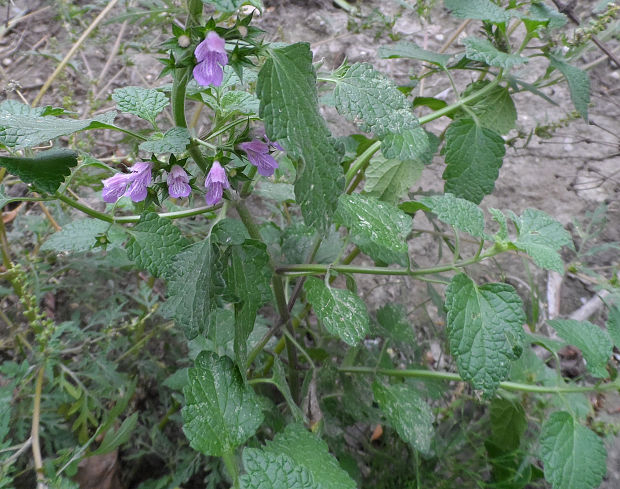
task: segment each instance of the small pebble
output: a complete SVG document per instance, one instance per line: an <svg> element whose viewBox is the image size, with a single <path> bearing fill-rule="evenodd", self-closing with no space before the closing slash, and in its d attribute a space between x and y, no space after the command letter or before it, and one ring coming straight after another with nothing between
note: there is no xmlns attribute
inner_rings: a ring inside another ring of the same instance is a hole
<svg viewBox="0 0 620 489"><path fill-rule="evenodd" d="M7 57L2 60L2 64L5 66L9 66L12 62L12 59Z"/></svg>
<svg viewBox="0 0 620 489"><path fill-rule="evenodd" d="M441 42L444 41L445 37L443 34L440 33L434 36L434 37L436 40Z"/></svg>

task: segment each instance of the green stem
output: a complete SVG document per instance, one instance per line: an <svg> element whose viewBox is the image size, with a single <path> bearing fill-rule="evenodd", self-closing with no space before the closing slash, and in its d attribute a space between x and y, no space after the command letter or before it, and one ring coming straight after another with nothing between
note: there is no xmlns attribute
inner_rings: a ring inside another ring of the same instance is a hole
<svg viewBox="0 0 620 489"><path fill-rule="evenodd" d="M361 168L368 163L370 159L379 149L381 145L381 141L376 141L352 162L350 167L346 174L345 181L346 182L345 187L348 187L350 183Z"/></svg>
<svg viewBox="0 0 620 489"><path fill-rule="evenodd" d="M272 287L276 301L276 305L281 319L288 329L290 334L294 336L290 322L290 318L283 286L282 278L275 272L272 279ZM289 366L289 382L293 399L298 400L299 389L296 351L293 344L287 340L286 344ZM251 238L263 242L259 229L244 202L240 200L235 200L234 205ZM270 256L270 262L271 266L275 271L275 267Z"/></svg>
<svg viewBox="0 0 620 489"><path fill-rule="evenodd" d="M369 374L375 374L399 377L415 378L450 381L463 381L459 374L441 371L419 370L377 369L370 367L340 367L339 371L348 373ZM598 392L612 390L620 390L620 385L614 382L592 386L544 386L505 381L506 382L500 382L499 387L505 390L538 393L567 393L590 392Z"/></svg>
<svg viewBox="0 0 620 489"><path fill-rule="evenodd" d="M288 276L296 276L325 274L329 270L345 273L380 275L411 276L418 276L438 273L455 270L468 266L501 253L503 251L492 247L488 252L476 257L454 263L432 267L415 269L402 269L386 267L370 267L349 265L329 264L297 264L280 266L276 269L276 273Z"/></svg>
<svg viewBox="0 0 620 489"><path fill-rule="evenodd" d="M217 146L214 145L201 140L196 138L192 138L191 141L196 144L205 146L206 147L215 151L216 149L217 151Z"/></svg>
<svg viewBox="0 0 620 489"><path fill-rule="evenodd" d="M220 135L228 132L232 128L242 123L248 123L254 120L261 120L257 117L249 117L246 119L238 119L233 121L217 130L212 133L208 134L204 139L211 139Z"/></svg>
<svg viewBox="0 0 620 489"><path fill-rule="evenodd" d="M232 452L227 452L222 455L222 458L229 474L233 482L233 487L236 489L239 487L239 471L236 460L234 452L230 451Z"/></svg>
<svg viewBox="0 0 620 489"><path fill-rule="evenodd" d="M106 222L123 224L124 223L136 223L140 221L141 216L137 215L121 216L114 216L100 212L66 196L61 194L57 194L53 196L70 206L92 217ZM162 218L176 219L190 217L214 211L220 208L224 204L220 203L213 206L206 206L180 211L161 213L157 214Z"/></svg>
<svg viewBox="0 0 620 489"><path fill-rule="evenodd" d="M471 94L468 96L461 99L455 103L447 106L426 116L420 118L419 122L421 126L431 121L451 113L457 110L463 106L480 98L490 91L496 86L498 85L501 79L501 71L496 78L491 82L480 90Z"/></svg>

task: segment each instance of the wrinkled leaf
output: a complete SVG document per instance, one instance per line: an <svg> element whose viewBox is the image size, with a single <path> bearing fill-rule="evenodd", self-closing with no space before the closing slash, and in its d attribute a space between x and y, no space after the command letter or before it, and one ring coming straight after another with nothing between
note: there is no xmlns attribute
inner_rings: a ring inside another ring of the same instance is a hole
<svg viewBox="0 0 620 489"><path fill-rule="evenodd" d="M521 354L525 340L522 326L526 320L521 299L511 285L500 283L490 283L478 287L467 275L460 273L453 278L446 290L447 327L451 353L455 358L461 378L471 382L474 388L483 390L488 393L493 392L506 377L510 369L510 362L517 359Z"/></svg>
<svg viewBox="0 0 620 489"><path fill-rule="evenodd" d="M326 124L319 112L316 88L316 77L312 64L312 55L308 43L298 43L281 48L271 49L269 57L259 72L257 88L257 94L260 100L260 115L264 122L266 132L270 139L279 142L286 150L289 157L300 161L297 180L295 184L295 193L305 221L308 226L326 229L329 224L329 219L336 210L338 196L344 191L344 172L339 164L341 156Z"/></svg>
<svg viewBox="0 0 620 489"><path fill-rule="evenodd" d="M587 321L581 321L566 319L556 319L547 321L556 331L561 338L580 349L586 362L587 370L594 376L600 378L605 378L609 376L606 366L612 354L613 345L608 333L597 326Z"/></svg>
<svg viewBox="0 0 620 489"><path fill-rule="evenodd" d="M394 204L418 181L421 176L424 167L423 163L413 160L387 160L383 158L373 158L365 172L365 185L364 189L366 194L389 203Z"/></svg>
<svg viewBox="0 0 620 489"><path fill-rule="evenodd" d="M193 448L206 455L219 456L230 452L253 436L262 423L263 416L257 395L250 386L245 385L237 368L228 357L217 357L214 353L203 351L196 359L194 368L190 368L188 373L189 383L184 389L186 404L182 411L183 421L183 430Z"/></svg>
<svg viewBox="0 0 620 489"><path fill-rule="evenodd" d="M126 248L129 259L134 260L139 267L145 269L157 277L162 277L174 256L191 243L182 234L180 230L168 219L160 217L157 213L149 213L142 216L137 224L128 231L131 237Z"/></svg>
<svg viewBox="0 0 620 489"><path fill-rule="evenodd" d="M143 151L159 154L164 153L183 153L190 142L190 136L188 131L186 128L176 127L169 130L164 134L157 134L150 137L149 140L143 142L139 145L139 149Z"/></svg>
<svg viewBox="0 0 620 489"><path fill-rule="evenodd" d="M374 398L390 423L404 441L410 444L417 450L423 453L428 453L434 433L433 426L433 415L429 406L420 396L416 388L404 383L389 385L385 385L375 381L373 385Z"/></svg>
<svg viewBox="0 0 620 489"><path fill-rule="evenodd" d="M588 109L590 101L590 79L587 72L569 64L560 57L552 54L548 55L551 67L556 69L563 74L568 83L572 102L576 109L584 120L588 121Z"/></svg>
<svg viewBox="0 0 620 489"><path fill-rule="evenodd" d="M356 345L365 337L369 330L369 319L365 304L357 295L347 289L339 289L328 287L323 281L313 277L309 277L304 284L304 289L307 295L308 302L312 305L316 315L330 333L340 337L343 341L352 346Z"/></svg>
<svg viewBox="0 0 620 489"><path fill-rule="evenodd" d="M243 464L246 472L240 479L241 489L325 489L316 482L309 471L304 467L295 463L289 456L282 454L278 455L253 448L245 448L242 455Z"/></svg>
<svg viewBox="0 0 620 489"><path fill-rule="evenodd" d="M169 297L163 307L162 314L174 319L183 330L187 338L191 339L207 328L209 316L215 308L214 299L217 295L218 287L215 276L217 272L216 256L210 238L205 239L186 248L174 257L166 273L168 281L167 293Z"/></svg>
<svg viewBox="0 0 620 489"><path fill-rule="evenodd" d="M559 252L563 246L572 246L572 240L570 235L560 223L543 212L535 209L526 209L519 218L512 216L519 234L513 244L518 249L527 253L539 267L556 271L560 274L564 274L564 265Z"/></svg>
<svg viewBox="0 0 620 489"><path fill-rule="evenodd" d="M254 327L257 312L260 307L270 300L272 296L270 285L271 278L273 273L270 264L265 244L254 240L247 240L241 245L232 245L230 252L230 261L225 273L225 281L227 285L228 292L234 296L235 322L235 334L234 347L237 364L245 365L247 358L247 341Z"/></svg>
<svg viewBox="0 0 620 489"><path fill-rule="evenodd" d="M130 113L148 121L154 125L157 116L169 103L167 96L162 92L155 89L151 89L135 86L126 87L115 89L112 94L112 99L117 103L117 107L120 111Z"/></svg>
<svg viewBox="0 0 620 489"><path fill-rule="evenodd" d="M484 215L481 209L475 204L467 200L456 197L449 193L443 195L426 197L420 198L420 201L432 211L440 220L472 235L476 237L484 237Z"/></svg>
<svg viewBox="0 0 620 489"><path fill-rule="evenodd" d="M265 451L275 455L283 454L291 458L296 464L305 468L312 475L315 482L323 488L336 489L355 489L356 485L347 472L342 469L336 459L329 452L327 444L320 438L299 424L290 424L271 441L266 444Z"/></svg>
<svg viewBox="0 0 620 489"><path fill-rule="evenodd" d="M341 195L335 219L336 223L343 225L349 229L352 241L365 253L374 259L388 264L395 263L407 266L409 261L406 237L412 229L412 219L394 205L379 201L373 197L365 196L359 194Z"/></svg>
<svg viewBox="0 0 620 489"><path fill-rule="evenodd" d="M6 168L8 172L17 176L25 183L32 183L38 188L47 193L52 194L57 190L64 181L65 177L71 173L71 168L77 166L77 153L73 151L52 149L52 150L40 152L34 158L20 157L0 156L0 166Z"/></svg>
<svg viewBox="0 0 620 489"><path fill-rule="evenodd" d="M540 454L544 467L545 479L551 483L554 489L592 489L598 487L607 471L606 464L607 453L601 440L594 432L579 424L568 412L560 411L552 414L544 423L540 437Z"/></svg>
<svg viewBox="0 0 620 489"><path fill-rule="evenodd" d="M456 17L482 20L486 20L495 23L504 23L511 19L511 13L498 6L490 0L444 0L444 6L451 11L452 15Z"/></svg>
<svg viewBox="0 0 620 489"><path fill-rule="evenodd" d="M505 152L504 141L500 135L493 131L479 126L471 119L460 119L450 124L446 132L446 140L445 159L447 166L442 176L445 181L444 191L478 204L484 197L493 191L495 182L499 175L499 170L502 165Z"/></svg>
<svg viewBox="0 0 620 489"><path fill-rule="evenodd" d="M528 59L515 54L506 53L496 48L491 42L486 39L482 39L473 37L467 37L462 42L466 49L466 55L469 59L485 63L490 66L500 67L508 70L515 66L522 64L527 63Z"/></svg>

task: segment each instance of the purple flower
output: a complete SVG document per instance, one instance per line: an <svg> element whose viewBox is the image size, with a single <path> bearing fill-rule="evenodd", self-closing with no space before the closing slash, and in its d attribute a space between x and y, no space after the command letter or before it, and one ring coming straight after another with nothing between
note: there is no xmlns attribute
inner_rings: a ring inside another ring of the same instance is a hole
<svg viewBox="0 0 620 489"><path fill-rule="evenodd" d="M189 183L189 177L182 167L178 165L174 165L171 169L167 177L167 184L170 197L177 198L182 198L186 197L190 194L191 190Z"/></svg>
<svg viewBox="0 0 620 489"><path fill-rule="evenodd" d="M131 173L126 174L118 173L109 178L102 180L104 187L102 191L102 196L105 203L114 203L120 199L123 195L129 195L132 201L137 202L144 200L147 194L147 188L151 181L151 172L152 164L148 162L139 162L131 167Z"/></svg>
<svg viewBox="0 0 620 489"><path fill-rule="evenodd" d="M215 86L220 86L223 79L223 67L228 64L228 59L225 48L225 40L219 36L216 32L210 31L205 38L196 48L194 53L198 63L194 68L193 73L195 79L199 85L206 86L212 85Z"/></svg>
<svg viewBox="0 0 620 489"><path fill-rule="evenodd" d="M259 140L255 140L250 142L246 142L239 144L240 148L247 153L248 161L258 168L258 173L263 176L267 177L271 176L279 165L275 159L269 154L269 145Z"/></svg>
<svg viewBox="0 0 620 489"><path fill-rule="evenodd" d="M147 188L151 181L152 177L151 175L152 163L148 162L138 162L132 166L131 171L132 183L127 193L133 202L139 202L144 200L147 195Z"/></svg>
<svg viewBox="0 0 620 489"><path fill-rule="evenodd" d="M128 185L131 183L131 174L118 173L109 178L102 180L103 185L102 196L105 203L114 203L126 193Z"/></svg>
<svg viewBox="0 0 620 489"><path fill-rule="evenodd" d="M231 188L224 169L218 161L214 161L212 166L206 178L205 182L206 192L205 197L207 205L215 205L222 199L223 189Z"/></svg>

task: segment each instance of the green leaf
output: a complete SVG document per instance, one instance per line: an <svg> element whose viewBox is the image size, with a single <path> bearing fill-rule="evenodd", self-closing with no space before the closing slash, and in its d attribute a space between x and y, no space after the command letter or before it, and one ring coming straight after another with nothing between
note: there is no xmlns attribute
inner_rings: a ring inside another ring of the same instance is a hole
<svg viewBox="0 0 620 489"><path fill-rule="evenodd" d="M271 49L269 57L259 72L257 87L257 93L260 100L260 108L259 113L264 122L267 135L271 140L278 141L286 150L290 158L300 160L297 180L295 184L295 193L305 221L308 226L324 229L328 227L330 218L336 210L338 196L344 191L344 176L342 168L339 164L341 156L326 124L319 112L316 88L316 77L312 64L312 54L308 43L297 43L283 48Z"/></svg>
<svg viewBox="0 0 620 489"><path fill-rule="evenodd" d="M402 41L392 45L381 46L378 51L378 56L382 58L405 58L421 60L445 68L452 57L452 55L433 52L424 49L412 42Z"/></svg>
<svg viewBox="0 0 620 489"><path fill-rule="evenodd" d="M410 129L405 129L398 133L389 133L382 139L381 150L384 157L390 159L419 161L426 165L432 162L433 156L437 149L437 145L432 140L432 136L421 127Z"/></svg>
<svg viewBox="0 0 620 489"><path fill-rule="evenodd" d="M194 368L190 368L188 373L189 383L184 389L186 404L182 411L183 421L183 430L190 442L191 447L206 455L219 456L232 451L253 436L262 423L263 416L258 397L250 386L244 384L240 372L228 357L218 357L212 352L202 351L196 359Z"/></svg>
<svg viewBox="0 0 620 489"><path fill-rule="evenodd" d="M225 93L220 100L220 108L222 111L224 117L235 112L242 114L249 115L257 114L259 110L259 101L254 94L251 94L247 92L233 90Z"/></svg>
<svg viewBox="0 0 620 489"><path fill-rule="evenodd" d="M518 237L513 243L516 248L527 253L540 268L557 271L560 275L564 273L564 265L559 250L564 246L572 246L572 240L570 235L559 222L555 220L542 211L534 209L526 209L519 218L512 216L518 231Z"/></svg>
<svg viewBox="0 0 620 489"><path fill-rule="evenodd" d="M495 23L504 23L511 19L512 14L489 0L444 0L444 6L451 11L452 15L459 18L465 18L483 20L489 21Z"/></svg>
<svg viewBox="0 0 620 489"><path fill-rule="evenodd" d="M243 464L246 472L240 479L241 489L325 489L313 480L312 474L306 468L295 463L289 456L282 454L278 455L253 448L245 448L242 455Z"/></svg>
<svg viewBox="0 0 620 489"><path fill-rule="evenodd" d="M433 426L433 415L429 406L420 396L416 388L404 383L384 385L375 380L373 384L374 397L390 424L397 432L402 440L410 444L417 450L423 453L428 453L434 433Z"/></svg>
<svg viewBox="0 0 620 489"><path fill-rule="evenodd" d="M471 382L474 388L483 390L488 393L493 392L506 377L510 369L510 361L519 358L519 346L522 352L524 341L524 333L522 327L526 320L521 299L511 285L500 283L489 283L479 287L467 275L460 273L453 278L446 290L447 327L450 344L451 354L455 357L459 373L464 380Z"/></svg>
<svg viewBox="0 0 620 489"><path fill-rule="evenodd" d="M260 180L253 193L259 196L279 202L291 201L295 201L294 189L293 185L286 183L275 183L265 180Z"/></svg>
<svg viewBox="0 0 620 489"><path fill-rule="evenodd" d="M262 0L202 0L202 3L209 5L209 4L214 5L216 9L220 12L227 13L233 13L241 7L245 5L250 5L255 7L262 11L263 9Z"/></svg>
<svg viewBox="0 0 620 489"><path fill-rule="evenodd" d="M235 322L235 334L234 347L237 363L245 366L247 358L247 340L254 327L257 312L260 307L270 300L272 296L270 283L273 272L269 262L269 256L266 250L266 245L258 241L252 240L247 240L241 245L233 245L230 249L230 261L225 273L225 280L229 292L234 296Z"/></svg>
<svg viewBox="0 0 620 489"><path fill-rule="evenodd" d="M51 140L83 130L110 127L116 113L115 111L109 112L88 120L65 119L52 116L45 116L33 108L31 112L23 111L16 113L0 109L0 144L11 148L18 149L33 147Z"/></svg>
<svg viewBox="0 0 620 489"><path fill-rule="evenodd" d="M490 66L500 67L508 70L515 66L529 62L528 58L517 55L503 52L496 48L489 40L472 37L464 38L462 42L465 47L467 58L485 63Z"/></svg>
<svg viewBox="0 0 620 489"><path fill-rule="evenodd" d="M52 149L52 150L40 152L33 158L0 156L0 166L6 168L8 172L19 177L24 183L31 183L43 191L49 194L53 194L64 181L65 177L71 173L70 168L77 166L77 153L69 150L64 150Z"/></svg>
<svg viewBox="0 0 620 489"><path fill-rule="evenodd" d="M507 221L505 216L501 210L493 208L489 208L488 210L492 217L494 221L498 223L499 227L498 231L494 237L498 240L502 241L508 239L508 234Z"/></svg>
<svg viewBox="0 0 620 489"><path fill-rule="evenodd" d="M167 96L162 92L155 89L151 89L135 86L126 87L115 89L112 94L112 98L117 104L117 108L123 112L130 113L148 121L155 125L155 120L157 116L169 103Z"/></svg>
<svg viewBox="0 0 620 489"><path fill-rule="evenodd" d="M413 114L410 104L402 93L396 87L393 82L381 73L377 71L369 63L355 63L341 77L337 78L333 94L338 112L358 124L363 131L372 132L380 139L389 133L398 133L405 129L412 129L419 126L418 120Z"/></svg>
<svg viewBox="0 0 620 489"><path fill-rule="evenodd" d="M307 295L307 299L313 307L316 315L330 333L340 337L343 341L352 346L356 345L365 337L369 330L369 319L365 304L357 295L347 289L337 289L329 287L323 281L313 277L309 277L304 284L304 289Z"/></svg>
<svg viewBox="0 0 620 489"><path fill-rule="evenodd" d="M0 209L1 209L6 205L11 202L15 200L18 198L14 198L7 195L6 192L4 185L0 184Z"/></svg>
<svg viewBox="0 0 620 489"><path fill-rule="evenodd" d="M366 194L394 205L421 177L424 166L422 162L414 160L396 160L398 159L387 160L383 158L373 158L365 172L365 185L364 190Z"/></svg>
<svg viewBox="0 0 620 489"><path fill-rule="evenodd" d="M588 428L581 425L567 412L560 411L552 414L544 423L540 437L540 454L544 467L545 479L551 483L554 489L592 489L599 486L607 471L606 464L607 453L601 439Z"/></svg>
<svg viewBox="0 0 620 489"><path fill-rule="evenodd" d="M484 215L481 209L475 204L467 200L456 197L449 193L445 193L447 194L420 198L420 201L432 211L440 220L472 235L476 237L484 237Z"/></svg>
<svg viewBox="0 0 620 489"><path fill-rule="evenodd" d="M491 441L505 452L509 452L518 449L520 445L520 441L527 427L527 421L524 409L519 402L501 398L496 398L491 403L490 408L491 430L492 430Z"/></svg>
<svg viewBox="0 0 620 489"><path fill-rule="evenodd" d="M188 339L191 339L207 328L209 316L215 308L214 300L218 292L217 283L215 279L216 269L216 255L209 237L202 241L189 246L175 256L167 270L168 285L167 289L168 297L161 313L174 319L183 330Z"/></svg>
<svg viewBox="0 0 620 489"><path fill-rule="evenodd" d="M141 216L140 222L128 231L131 237L126 246L128 257L140 267L148 271L156 277L162 277L174 256L190 243L170 219L160 217L157 213L150 212Z"/></svg>
<svg viewBox="0 0 620 489"><path fill-rule="evenodd" d="M533 21L544 22L549 29L556 29L564 26L568 20L566 16L555 9L542 2L533 2L530 6L527 18L523 18L523 19L527 26L527 20Z"/></svg>
<svg viewBox="0 0 620 489"><path fill-rule="evenodd" d="M481 98L468 105L469 109L474 112L481 126L501 134L506 134L516 126L517 114L516 108L507 87L495 86ZM463 93L462 98L480 90L491 82L487 81L482 81L470 84ZM466 111L459 111L460 117L470 117Z"/></svg>
<svg viewBox="0 0 620 489"><path fill-rule="evenodd" d="M616 347L620 348L620 309L614 306L609 309L607 322L606 325L608 333L613 342Z"/></svg>
<svg viewBox="0 0 620 489"><path fill-rule="evenodd" d="M279 357L275 356L272 371L272 382L278 389L286 401L295 420L300 422L304 421L304 414L296 403L292 396L286 376L285 370Z"/></svg>
<svg viewBox="0 0 620 489"><path fill-rule="evenodd" d="M406 311L402 305L392 304L387 303L380 308L376 312L377 321L383 330L384 335L395 341L405 343L412 346L416 341L413 329L407 317Z"/></svg>
<svg viewBox="0 0 620 489"><path fill-rule="evenodd" d="M73 221L63 226L61 230L51 235L41 246L41 250L48 251L80 253L91 250L98 244L98 237L108 231L113 225L116 230L122 230L122 227L98 220L87 218Z"/></svg>
<svg viewBox="0 0 620 489"><path fill-rule="evenodd" d="M352 241L365 253L375 260L390 264L394 262L406 267L409 263L408 250L406 238L412 228L412 219L394 205L379 201L373 197L365 196L359 194L341 195L337 212L334 218L336 223L343 225L349 229Z"/></svg>
<svg viewBox="0 0 620 489"><path fill-rule="evenodd" d="M382 139L382 152L386 158L405 160L421 160L428 164L432 158L432 151L427 133L420 127L417 119L413 113L410 104L402 93L396 87L394 83L367 63L355 63L343 75L337 78L333 95L338 112L357 124L366 132L373 132L377 138Z"/></svg>
<svg viewBox="0 0 620 489"><path fill-rule="evenodd" d="M567 81L569 86L571 99L575 108L584 120L588 121L588 109L590 101L590 80L587 72L569 64L561 57L549 54L550 67L554 68L561 72Z"/></svg>
<svg viewBox="0 0 620 489"><path fill-rule="evenodd" d="M446 182L444 188L444 193L450 193L473 202L479 204L485 196L493 192L495 180L499 177L499 170L502 165L505 152L504 141L500 135L493 131L479 126L471 119L461 119L451 123L446 132L445 160L447 165L442 177Z"/></svg>
<svg viewBox="0 0 620 489"><path fill-rule="evenodd" d="M603 378L609 377L606 366L612 354L613 345L608 333L597 326L587 321L581 321L566 319L555 319L547 321L556 331L561 338L580 349L586 362L587 369L594 377Z"/></svg>
<svg viewBox="0 0 620 489"><path fill-rule="evenodd" d="M306 469L313 477L316 484L326 489L355 489L356 485L347 472L341 468L336 458L332 456L326 443L320 438L306 429L302 424L288 424L284 431L276 435L274 439L266 444L264 451L275 455L283 454L289 457L298 465Z"/></svg>
<svg viewBox="0 0 620 489"><path fill-rule="evenodd" d="M190 142L190 136L188 131L186 128L176 127L169 130L164 134L155 134L150 137L149 140L143 142L139 145L139 149L143 151L159 154L164 153L183 153Z"/></svg>
<svg viewBox="0 0 620 489"><path fill-rule="evenodd" d="M107 431L101 443L97 449L93 451L90 455L102 455L111 452L128 441L138 422L138 413L135 412L124 420L118 429L115 429Z"/></svg>

